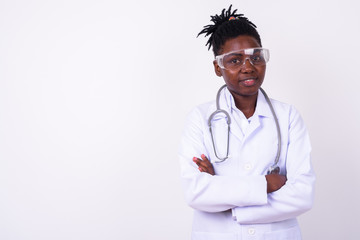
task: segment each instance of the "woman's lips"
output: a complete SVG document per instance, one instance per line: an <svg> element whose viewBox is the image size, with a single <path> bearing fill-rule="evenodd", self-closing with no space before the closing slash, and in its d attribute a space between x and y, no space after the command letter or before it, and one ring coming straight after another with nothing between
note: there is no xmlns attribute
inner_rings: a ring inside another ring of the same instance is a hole
<svg viewBox="0 0 360 240"><path fill-rule="evenodd" d="M248 79L240 80L240 83L245 86L254 86L256 84L257 80L256 78L246 78Z"/></svg>

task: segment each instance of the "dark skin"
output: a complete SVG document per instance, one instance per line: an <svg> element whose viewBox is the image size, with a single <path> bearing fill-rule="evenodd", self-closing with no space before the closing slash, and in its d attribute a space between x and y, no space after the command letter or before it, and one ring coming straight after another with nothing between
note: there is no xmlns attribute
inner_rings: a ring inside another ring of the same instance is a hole
<svg viewBox="0 0 360 240"><path fill-rule="evenodd" d="M214 69L217 76L222 77L227 85L227 87L234 98L236 107L243 112L246 117L249 118L254 114L256 106L258 91L262 84L264 80L266 68L266 65L260 66L253 66L248 60L238 71L234 71L223 69L217 64L216 60L213 61ZM252 48L261 47L255 38L245 35L241 35L237 37L226 41L221 49L221 54L234 51L248 48ZM250 79L250 82L245 81Z"/></svg>
<svg viewBox="0 0 360 240"><path fill-rule="evenodd" d="M226 69L222 69L217 63L215 59L213 63L216 75L223 78L227 86L235 101L236 107L243 112L247 119L255 113L258 91L262 84L265 76L266 66L254 66L247 60L242 67L237 71L231 71ZM242 49L261 47L255 38L245 35L241 35L235 38L227 40L221 48L221 54ZM269 174L265 176L267 183L267 194L279 190L286 183L287 179L285 175L275 174ZM214 169L211 163L203 153L200 158L194 157L193 160L197 165L200 171L211 175L215 175Z"/></svg>

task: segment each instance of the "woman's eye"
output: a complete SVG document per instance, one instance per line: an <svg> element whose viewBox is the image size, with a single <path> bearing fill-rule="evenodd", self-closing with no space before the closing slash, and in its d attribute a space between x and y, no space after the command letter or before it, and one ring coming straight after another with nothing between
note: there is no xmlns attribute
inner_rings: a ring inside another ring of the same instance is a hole
<svg viewBox="0 0 360 240"><path fill-rule="evenodd" d="M240 64L241 62L241 58L237 57L236 57L229 59L231 61L228 61L232 64Z"/></svg>
<svg viewBox="0 0 360 240"><path fill-rule="evenodd" d="M243 56L239 54L231 54L224 57L224 65L228 65L229 67L232 66L236 66L241 65Z"/></svg>
<svg viewBox="0 0 360 240"><path fill-rule="evenodd" d="M252 55L251 60L255 62L260 62L262 60L261 56L253 56Z"/></svg>

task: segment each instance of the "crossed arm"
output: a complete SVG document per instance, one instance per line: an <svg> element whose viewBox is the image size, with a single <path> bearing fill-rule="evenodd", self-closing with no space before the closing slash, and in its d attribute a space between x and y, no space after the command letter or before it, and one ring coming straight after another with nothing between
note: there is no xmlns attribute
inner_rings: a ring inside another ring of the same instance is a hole
<svg viewBox="0 0 360 240"><path fill-rule="evenodd" d="M270 193L279 190L286 183L287 179L285 175L275 174L269 174L265 176L267 183L267 193ZM204 172L209 174L211 175L215 175L214 169L211 163L208 159L203 153L200 158L194 157L193 160L197 165L200 172Z"/></svg>

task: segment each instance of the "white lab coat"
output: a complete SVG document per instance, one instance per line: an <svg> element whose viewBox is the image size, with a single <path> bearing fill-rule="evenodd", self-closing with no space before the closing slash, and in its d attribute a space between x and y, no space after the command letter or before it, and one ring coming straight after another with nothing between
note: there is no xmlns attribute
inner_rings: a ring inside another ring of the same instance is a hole
<svg viewBox="0 0 360 240"><path fill-rule="evenodd" d="M194 156L199 157L204 153L212 162L216 159L207 122L209 117L216 109L215 101L198 106L188 115L181 141L179 153L181 169L181 176L187 203L194 209L192 240L216 240L263 239L302 239L296 217L312 207L315 176L311 165L310 156L311 146L306 128L301 117L294 107L275 100L271 100L279 121L282 140L282 148L279 164L281 174L285 174L288 180L282 188L270 194L266 194L267 186L265 175L269 166L273 165L277 150L278 141L275 122L270 109L260 90L258 96L256 110L249 123L241 111L235 107L234 100L229 91L225 88L222 92L220 98L220 107L229 113L232 121L230 133L229 158L221 163L213 163L215 175L200 172L197 166L192 160ZM215 129L214 136L219 153L222 157L226 154L227 130L226 119L222 116L216 116L212 122Z"/></svg>

